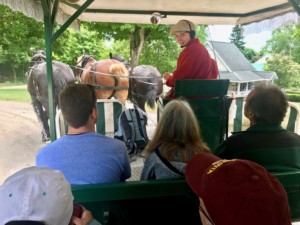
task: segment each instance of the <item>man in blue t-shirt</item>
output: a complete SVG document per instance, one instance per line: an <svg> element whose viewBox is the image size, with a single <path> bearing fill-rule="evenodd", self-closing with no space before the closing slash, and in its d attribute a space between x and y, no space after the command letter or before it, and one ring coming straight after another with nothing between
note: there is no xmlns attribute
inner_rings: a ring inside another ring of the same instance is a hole
<svg viewBox="0 0 300 225"><path fill-rule="evenodd" d="M64 118L68 125L68 133L40 150L37 154L36 159L36 165L48 167L53 169L60 170L71 184L85 184L108 183L124 181L131 176L131 171L129 157L124 143L118 140L99 134L95 132L95 125L98 116L97 112L96 101L97 101L95 91L92 86L83 84L73 84L66 87L61 93L59 97L59 103Z"/></svg>

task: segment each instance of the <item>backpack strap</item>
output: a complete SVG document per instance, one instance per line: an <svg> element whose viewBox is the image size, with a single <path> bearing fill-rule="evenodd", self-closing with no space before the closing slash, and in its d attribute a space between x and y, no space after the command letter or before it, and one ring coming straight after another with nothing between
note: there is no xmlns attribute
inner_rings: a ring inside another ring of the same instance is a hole
<svg viewBox="0 0 300 225"><path fill-rule="evenodd" d="M163 157L161 155L158 148L156 148L155 151L156 154L165 165L171 170L177 174L181 176L186 176L181 172L175 167L167 160Z"/></svg>
<svg viewBox="0 0 300 225"><path fill-rule="evenodd" d="M134 108L135 112L135 114L139 116L140 119L137 120L139 127L140 133L141 133L143 137L145 142L148 143L149 139L148 140L147 132L145 128L146 128L146 124L144 115L142 111L137 109L138 108Z"/></svg>
<svg viewBox="0 0 300 225"><path fill-rule="evenodd" d="M135 130L132 117L131 110L125 110L125 114L128 121L128 122L130 129L131 136L129 140L129 137L126 137L125 132L123 132L124 137L126 141L126 144L129 145L130 149L135 149L135 147L133 147L135 143Z"/></svg>

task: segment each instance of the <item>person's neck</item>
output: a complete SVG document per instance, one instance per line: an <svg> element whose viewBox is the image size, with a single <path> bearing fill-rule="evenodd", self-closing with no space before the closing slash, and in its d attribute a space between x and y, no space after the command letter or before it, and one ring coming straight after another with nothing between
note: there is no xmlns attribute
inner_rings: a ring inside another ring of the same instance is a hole
<svg viewBox="0 0 300 225"><path fill-rule="evenodd" d="M95 126L91 127L92 126L84 126L77 128L73 128L75 127L68 126L68 134L70 135L85 134L83 133L95 132Z"/></svg>

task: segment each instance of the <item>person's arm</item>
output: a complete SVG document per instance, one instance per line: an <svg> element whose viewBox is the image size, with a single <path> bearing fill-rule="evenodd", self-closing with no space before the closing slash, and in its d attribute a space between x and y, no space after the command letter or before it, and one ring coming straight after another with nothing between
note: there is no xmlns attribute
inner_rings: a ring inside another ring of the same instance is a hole
<svg viewBox="0 0 300 225"><path fill-rule="evenodd" d="M82 210L83 210L81 218L75 217L72 218L72 221L74 225L101 225L101 223L94 219L91 212L82 206Z"/></svg>
<svg viewBox="0 0 300 225"><path fill-rule="evenodd" d="M155 169L154 171L155 161L153 155L153 153L150 153L150 154L146 156L144 163L143 169L141 175L140 180L151 180L155 179Z"/></svg>
<svg viewBox="0 0 300 225"><path fill-rule="evenodd" d="M125 181L126 179L130 178L132 174L131 169L130 162L130 158L126 147L124 143L124 164L123 162L124 167L123 170L124 168L123 173L121 179L121 181Z"/></svg>
<svg viewBox="0 0 300 225"><path fill-rule="evenodd" d="M178 79L186 79L188 74L190 74L194 72L195 68L193 65L194 65L195 59L194 54L191 53L187 51L183 50L180 55L178 59L176 70L173 73L173 75L168 77L166 81L167 86L173 87L175 84L175 80Z"/></svg>

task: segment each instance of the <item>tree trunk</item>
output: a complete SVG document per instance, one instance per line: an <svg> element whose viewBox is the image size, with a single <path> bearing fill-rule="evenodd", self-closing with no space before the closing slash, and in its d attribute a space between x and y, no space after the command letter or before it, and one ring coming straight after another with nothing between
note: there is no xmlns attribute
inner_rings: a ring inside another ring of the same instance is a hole
<svg viewBox="0 0 300 225"><path fill-rule="evenodd" d="M130 64L132 69L133 68L137 66L139 61L140 55L141 53L145 42L149 36L151 31L149 30L151 29L140 28L136 28L134 31L129 34L130 44L130 55L131 59Z"/></svg>
<svg viewBox="0 0 300 225"><path fill-rule="evenodd" d="M11 67L12 71L12 76L14 81L15 81L16 83L17 79L16 71L14 67Z"/></svg>

